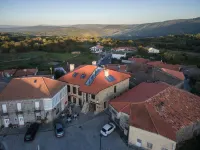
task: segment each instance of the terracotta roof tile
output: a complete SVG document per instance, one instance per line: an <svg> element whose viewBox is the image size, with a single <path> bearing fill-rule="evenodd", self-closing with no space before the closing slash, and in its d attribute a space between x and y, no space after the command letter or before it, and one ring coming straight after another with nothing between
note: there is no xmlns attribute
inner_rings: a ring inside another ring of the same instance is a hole
<svg viewBox="0 0 200 150"><path fill-rule="evenodd" d="M130 58L127 60L134 61L137 63L140 63L145 64L150 61L148 60L150 59L141 58L131 57L133 58Z"/></svg>
<svg viewBox="0 0 200 150"><path fill-rule="evenodd" d="M169 87L147 100L142 103L138 104L133 104L131 105L131 109L130 124L136 127L152 132L156 133L173 140L176 141L176 132L180 129L184 127L194 123L200 121L200 97L197 96L182 90L176 88L172 86L169 86ZM140 117L137 117L139 113ZM149 117L147 114L148 111Z"/></svg>
<svg viewBox="0 0 200 150"><path fill-rule="evenodd" d="M57 92L63 88L66 84L60 81L54 80L49 78L41 77L25 77L23 78L13 78L5 88L2 92L0 96L0 100L16 100L31 99L50 98L54 96Z"/></svg>
<svg viewBox="0 0 200 150"><path fill-rule="evenodd" d="M124 112L123 109L124 107L133 103L139 103L144 101L158 93L163 90L170 86L164 83L148 83L144 82L124 93L118 97L110 101L110 104L119 112Z"/></svg>
<svg viewBox="0 0 200 150"><path fill-rule="evenodd" d="M200 97L174 87L164 83L142 83L134 88L126 92L120 96L110 101L110 105L115 108L119 112L123 112L131 115L129 119L131 125L141 129L156 133L173 140L176 141L176 132L180 129L191 124L195 123L200 121Z"/></svg>
<svg viewBox="0 0 200 150"><path fill-rule="evenodd" d="M109 75L111 75L116 79L112 82L108 82L105 78L104 70L100 71L100 72L96 77L90 86L88 86L85 84L86 82L95 70L97 67L98 66L91 65L87 65L70 72L59 79L61 81L69 83L74 85L78 85L80 86L79 90L87 93L96 94L106 88L107 88L124 80L130 78L130 75L123 73L118 72L113 70L109 70L108 68ZM77 75L76 77L73 77L73 75L76 71ZM85 74L85 78L81 78L82 73L83 74Z"/></svg>
<svg viewBox="0 0 200 150"><path fill-rule="evenodd" d="M107 67L105 68L112 70L124 73L131 75L131 73L127 72L127 66L126 65L114 64L108 64L104 66ZM119 68L119 66L120 66L120 67Z"/></svg>
<svg viewBox="0 0 200 150"><path fill-rule="evenodd" d="M161 70L168 74L170 74L170 75L175 77L181 80L184 80L184 76L183 72L181 72L177 71L164 68L161 68Z"/></svg>
<svg viewBox="0 0 200 150"><path fill-rule="evenodd" d="M155 67L163 68L172 70L179 71L179 70L181 66L179 65L167 64L160 61L150 61L152 62L148 62L147 65Z"/></svg>
<svg viewBox="0 0 200 150"><path fill-rule="evenodd" d="M36 69L20 69L16 71L13 75L15 77L21 77L25 76L34 75L36 74L38 70Z"/></svg>

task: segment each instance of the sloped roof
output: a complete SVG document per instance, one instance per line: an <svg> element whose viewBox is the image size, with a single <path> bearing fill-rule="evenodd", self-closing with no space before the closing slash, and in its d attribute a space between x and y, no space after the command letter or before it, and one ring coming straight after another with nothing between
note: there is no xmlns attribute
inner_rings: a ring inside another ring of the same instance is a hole
<svg viewBox="0 0 200 150"><path fill-rule="evenodd" d="M112 70L124 73L132 75L130 74L132 73L127 72L127 66L126 65L114 64L109 64L105 65L106 68Z"/></svg>
<svg viewBox="0 0 200 150"><path fill-rule="evenodd" d="M148 62L147 65L155 67L168 69L172 70L179 71L179 70L181 66L182 65L179 65L167 64L160 61L150 61L152 62Z"/></svg>
<svg viewBox="0 0 200 150"><path fill-rule="evenodd" d="M133 104L131 105L131 109L130 124L136 127L152 132L159 134L175 141L176 141L176 132L180 129L200 121L200 97L179 89L172 86L170 86L156 95L151 98L140 104ZM140 117L138 117L138 114L140 114Z"/></svg>
<svg viewBox="0 0 200 150"><path fill-rule="evenodd" d="M13 78L6 87L5 87L0 96L0 100L15 100L34 99L47 98L51 98L65 86L66 84L60 81L59 81L44 77L25 77L23 78Z"/></svg>
<svg viewBox="0 0 200 150"><path fill-rule="evenodd" d="M158 82L160 83L148 83L144 82L129 90L118 97L110 101L111 106L112 106L119 112L131 112L126 110L126 109L131 107L127 105L131 105L133 103L139 103L144 101L165 89L170 85L164 83Z"/></svg>
<svg viewBox="0 0 200 150"><path fill-rule="evenodd" d="M140 63L144 64L150 61L148 60L150 59L141 58L131 57L133 58L128 58L128 60L133 61L137 62L135 63Z"/></svg>
<svg viewBox="0 0 200 150"><path fill-rule="evenodd" d="M126 92L120 96L110 101L110 105L115 108L119 112L123 112L130 115L129 121L132 126L158 134L159 134L172 140L176 141L176 132L180 129L192 124L200 121L200 97L197 96L190 93L164 83L142 83L134 88Z"/></svg>
<svg viewBox="0 0 200 150"><path fill-rule="evenodd" d="M181 80L184 80L184 76L183 72L181 72L177 71L164 68L161 68L161 70L168 74Z"/></svg>
<svg viewBox="0 0 200 150"><path fill-rule="evenodd" d="M85 84L86 82L90 77L97 67L98 66L90 65L85 65L80 68L73 70L75 71L69 72L69 73L65 75L58 79L61 81L66 82L70 84L78 85L80 86L79 90L87 93L96 94L104 89L109 87L122 81L126 79L130 78L130 75L112 70L109 70L108 68L109 75L112 75L115 79L114 81L110 82L107 81L105 77L104 70L102 69L99 74L98 74L94 80L91 85L88 86ZM81 78L82 73L83 74L85 74L85 77L83 78ZM75 73L77 73L77 76L75 77L72 75Z"/></svg>

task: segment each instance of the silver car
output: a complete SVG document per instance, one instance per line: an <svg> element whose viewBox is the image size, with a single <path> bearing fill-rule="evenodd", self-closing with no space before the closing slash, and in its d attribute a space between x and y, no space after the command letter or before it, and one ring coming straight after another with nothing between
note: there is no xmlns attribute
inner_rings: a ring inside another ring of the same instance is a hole
<svg viewBox="0 0 200 150"><path fill-rule="evenodd" d="M55 123L55 133L56 137L60 137L64 136L64 129L62 124L60 123Z"/></svg>

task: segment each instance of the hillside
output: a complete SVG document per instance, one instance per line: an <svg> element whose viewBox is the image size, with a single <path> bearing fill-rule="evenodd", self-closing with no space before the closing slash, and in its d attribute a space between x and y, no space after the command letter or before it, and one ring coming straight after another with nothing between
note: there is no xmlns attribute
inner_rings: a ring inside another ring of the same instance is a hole
<svg viewBox="0 0 200 150"><path fill-rule="evenodd" d="M200 33L200 16L199 18L189 19L172 20L168 21L151 23L142 24L124 25L110 25L88 24L81 25L61 26L47 26L43 25L37 26L24 27L14 26L0 26L0 32L10 32L26 34L45 36L54 36L52 35L61 36L89 36L104 37L108 37L124 39L131 39L149 37L153 37L169 35L186 34L193 34Z"/></svg>

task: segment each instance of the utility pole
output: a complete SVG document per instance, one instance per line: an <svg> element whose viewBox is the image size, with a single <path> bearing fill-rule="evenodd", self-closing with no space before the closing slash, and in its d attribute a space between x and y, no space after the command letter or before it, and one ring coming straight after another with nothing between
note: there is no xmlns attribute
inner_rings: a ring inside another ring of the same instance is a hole
<svg viewBox="0 0 200 150"><path fill-rule="evenodd" d="M101 141L102 135L100 133L100 150L101 150Z"/></svg>

